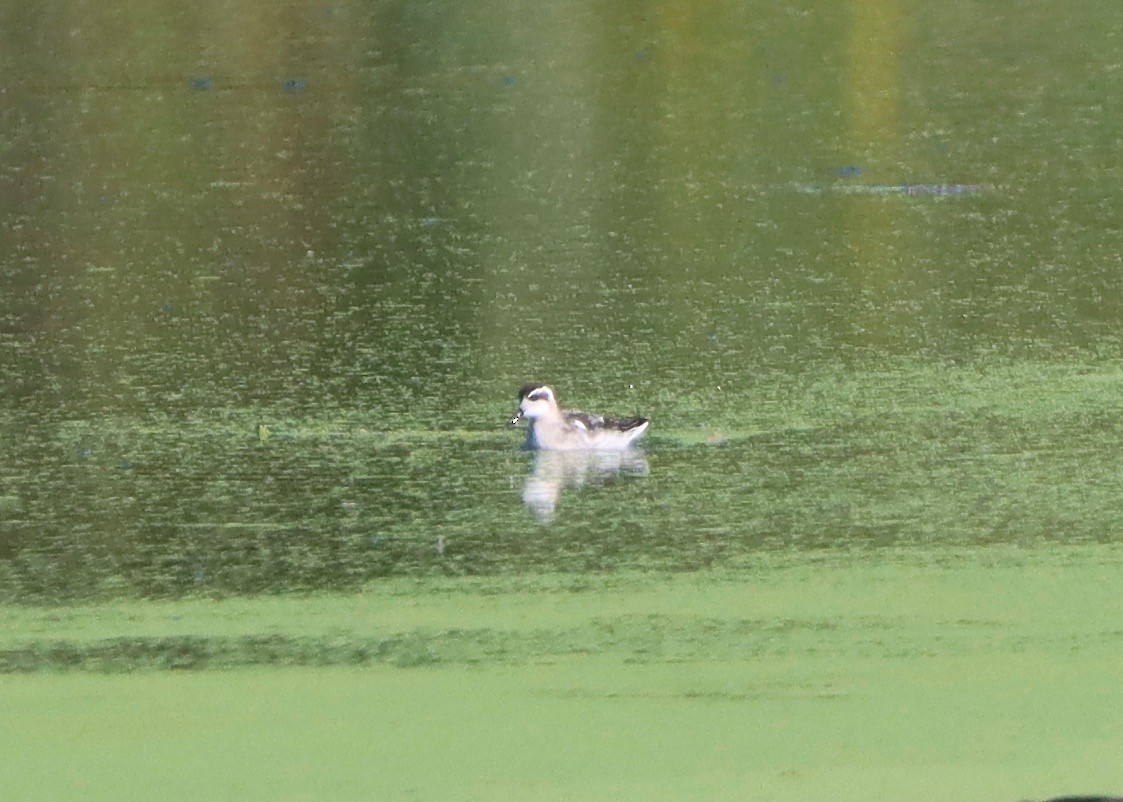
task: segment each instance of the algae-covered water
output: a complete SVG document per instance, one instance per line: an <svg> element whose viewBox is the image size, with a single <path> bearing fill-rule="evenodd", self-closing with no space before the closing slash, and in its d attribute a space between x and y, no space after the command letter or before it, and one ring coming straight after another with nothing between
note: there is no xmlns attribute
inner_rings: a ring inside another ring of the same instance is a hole
<svg viewBox="0 0 1123 802"><path fill-rule="evenodd" d="M39 2L0 8L0 667L0 694L22 739L4 742L27 798L272 798L592 798L1025 798L1123 788L1118 691L1123 652L1114 597L1123 524L1123 188L1122 23L1097 3L952 5L920 2L682 3L351 2L260 7L236 1L201 5ZM654 419L643 452L615 457L533 455L507 423L518 386L547 380L567 406ZM316 765L290 760L307 732ZM384 745L384 768L371 772L370 740Z"/></svg>
<svg viewBox="0 0 1123 802"><path fill-rule="evenodd" d="M0 640L0 668L21 673L3 681L5 716L20 736L0 740L0 752L13 798L168 799L806 799L1033 799L1074 789L1105 790L1117 786L1123 729L1120 700L1120 547L1088 545L1080 548L882 549L873 555L765 556L734 571L386 581L362 593L189 602L134 602L4 612ZM73 673L22 673L61 665Z"/></svg>

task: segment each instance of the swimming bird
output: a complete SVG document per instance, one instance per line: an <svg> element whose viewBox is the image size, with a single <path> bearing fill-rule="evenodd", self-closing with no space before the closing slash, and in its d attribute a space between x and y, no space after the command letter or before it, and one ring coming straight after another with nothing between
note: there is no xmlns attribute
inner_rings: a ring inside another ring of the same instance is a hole
<svg viewBox="0 0 1123 802"><path fill-rule="evenodd" d="M551 387L541 384L527 384L518 391L518 411L508 423L515 426L523 416L530 421L527 436L527 446L535 449L567 451L585 450L618 451L630 448L644 433L651 422L646 418L636 416L622 419L613 419L581 412L562 410Z"/></svg>

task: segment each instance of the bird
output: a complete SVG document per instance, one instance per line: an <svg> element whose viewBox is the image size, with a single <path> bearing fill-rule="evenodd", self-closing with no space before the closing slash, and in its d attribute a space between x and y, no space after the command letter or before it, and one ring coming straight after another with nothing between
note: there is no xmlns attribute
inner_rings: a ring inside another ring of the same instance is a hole
<svg viewBox="0 0 1123 802"><path fill-rule="evenodd" d="M518 409L508 423L515 425L524 417L529 420L526 444L531 449L562 451L590 450L595 451L620 451L630 448L646 431L650 423L649 419L637 416L617 419L571 410L564 410L559 406L553 389L545 384L525 384L518 392Z"/></svg>

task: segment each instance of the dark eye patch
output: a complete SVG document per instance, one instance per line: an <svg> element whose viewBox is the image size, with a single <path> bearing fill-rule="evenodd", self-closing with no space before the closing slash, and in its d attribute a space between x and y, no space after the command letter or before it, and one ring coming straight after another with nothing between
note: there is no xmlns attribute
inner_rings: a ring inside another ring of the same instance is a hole
<svg viewBox="0 0 1123 802"><path fill-rule="evenodd" d="M549 394L543 391L537 391L527 396L528 400L533 401L538 401L545 400L549 398Z"/></svg>

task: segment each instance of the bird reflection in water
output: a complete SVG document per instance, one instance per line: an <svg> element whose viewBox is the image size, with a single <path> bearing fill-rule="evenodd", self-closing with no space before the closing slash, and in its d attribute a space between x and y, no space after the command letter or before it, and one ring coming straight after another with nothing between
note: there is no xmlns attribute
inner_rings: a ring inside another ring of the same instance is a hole
<svg viewBox="0 0 1123 802"><path fill-rule="evenodd" d="M523 490L523 501L529 510L543 523L548 523L553 519L561 494L567 489L606 484L619 475L646 475L649 471L649 466L642 452L632 449L620 451L535 451L533 467L525 482Z"/></svg>

